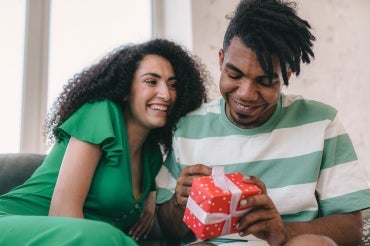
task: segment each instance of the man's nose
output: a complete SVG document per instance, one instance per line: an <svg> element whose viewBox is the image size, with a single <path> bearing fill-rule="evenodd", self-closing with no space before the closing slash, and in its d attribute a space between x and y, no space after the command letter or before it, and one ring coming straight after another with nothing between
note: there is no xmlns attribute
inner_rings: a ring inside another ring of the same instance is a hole
<svg viewBox="0 0 370 246"><path fill-rule="evenodd" d="M254 84L252 80L246 79L245 80L241 82L237 90L237 94L240 99L247 100L256 100L258 97L258 89L255 83Z"/></svg>

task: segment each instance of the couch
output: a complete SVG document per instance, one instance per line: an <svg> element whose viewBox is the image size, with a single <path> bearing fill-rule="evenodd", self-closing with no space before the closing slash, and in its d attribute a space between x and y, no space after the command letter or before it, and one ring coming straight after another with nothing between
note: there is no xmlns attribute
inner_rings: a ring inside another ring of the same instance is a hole
<svg viewBox="0 0 370 246"><path fill-rule="evenodd" d="M31 153L11 153L9 154L0 154L0 195L8 191L12 188L24 182L34 171L41 163L46 155ZM370 209L362 211L363 217L363 238L360 246L370 246ZM159 225L156 223L153 230L151 239L145 241L141 241L139 244L143 246L146 245L150 246L161 245L165 245L164 241L158 240L160 233L159 229Z"/></svg>

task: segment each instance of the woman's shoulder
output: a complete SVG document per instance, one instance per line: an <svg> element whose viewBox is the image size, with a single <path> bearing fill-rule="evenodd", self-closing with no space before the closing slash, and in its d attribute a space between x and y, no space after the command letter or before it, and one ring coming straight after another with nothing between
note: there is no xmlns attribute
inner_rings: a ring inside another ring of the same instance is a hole
<svg viewBox="0 0 370 246"><path fill-rule="evenodd" d="M120 105L113 101L109 99L102 99L100 100L90 101L83 104L72 116L75 117L99 118L101 118L108 117L110 114L110 117L119 116L122 114L122 110Z"/></svg>
<svg viewBox="0 0 370 246"><path fill-rule="evenodd" d="M90 107L99 108L109 108L120 109L120 106L115 102L109 99L100 99L98 100L90 101L83 104L80 109L83 108L92 108Z"/></svg>

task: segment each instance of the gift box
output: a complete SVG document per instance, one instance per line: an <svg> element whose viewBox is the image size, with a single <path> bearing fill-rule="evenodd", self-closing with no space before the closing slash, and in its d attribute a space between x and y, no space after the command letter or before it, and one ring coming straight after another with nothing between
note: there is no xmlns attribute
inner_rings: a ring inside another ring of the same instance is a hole
<svg viewBox="0 0 370 246"><path fill-rule="evenodd" d="M185 223L194 233L198 238L202 240L221 236L236 233L235 226L239 218L247 212L250 208L240 208L240 200L248 196L260 194L261 190L257 186L243 182L243 173L234 173L224 174L224 167L212 167L212 176L195 177L193 181L183 219Z"/></svg>

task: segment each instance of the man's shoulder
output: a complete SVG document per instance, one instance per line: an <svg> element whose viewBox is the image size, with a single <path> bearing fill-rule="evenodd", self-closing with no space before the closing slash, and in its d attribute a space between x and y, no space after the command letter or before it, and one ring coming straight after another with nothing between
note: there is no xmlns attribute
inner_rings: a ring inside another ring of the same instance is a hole
<svg viewBox="0 0 370 246"><path fill-rule="evenodd" d="M204 103L197 109L189 113L185 116L180 119L179 126L184 124L186 125L191 124L191 125L200 123L198 122L200 121L204 123L208 120L212 120L211 121L216 117L217 117L222 113L220 104L221 104L223 99L222 98L218 98L206 103Z"/></svg>
<svg viewBox="0 0 370 246"><path fill-rule="evenodd" d="M212 100L212 101L205 103L204 103L197 109L187 114L188 117L204 115L211 114L219 114L221 113L221 109L220 104L222 101L223 100L222 97L218 97L218 98Z"/></svg>
<svg viewBox="0 0 370 246"><path fill-rule="evenodd" d="M177 125L175 135L185 137L191 137L199 138L201 133L205 133L212 129L219 128L221 124L222 110L221 106L223 103L223 98L218 98L206 103L202 104L198 109L192 112L181 118Z"/></svg>
<svg viewBox="0 0 370 246"><path fill-rule="evenodd" d="M334 118L337 113L337 110L332 106L324 102L319 101L311 99L304 98L303 96L299 95L287 94L283 94L282 101L282 107L288 111L286 112L295 112L293 113L299 112L312 113L313 115L317 115L326 116L326 118Z"/></svg>

